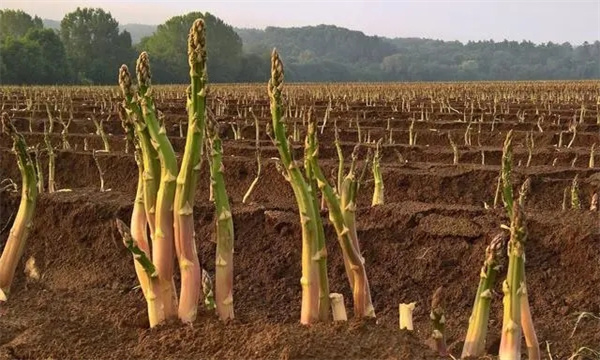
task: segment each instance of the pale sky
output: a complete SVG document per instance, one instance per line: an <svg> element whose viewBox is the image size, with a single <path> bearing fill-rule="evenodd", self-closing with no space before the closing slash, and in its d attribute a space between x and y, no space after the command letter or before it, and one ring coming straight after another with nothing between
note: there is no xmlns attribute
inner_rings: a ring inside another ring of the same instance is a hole
<svg viewBox="0 0 600 360"><path fill-rule="evenodd" d="M171 17L193 11L207 11L236 27L263 28L270 25L283 27L330 24L362 31L367 34L391 37L420 37L459 41L478 40L529 40L537 43L550 41L562 43L566 41L576 44L600 40L600 0L522 1L507 0L451 1L376 1L323 1L309 0L253 1L235 0L209 1L101 0L0 0L0 8L21 9L31 14L50 19L61 20L64 15L78 7L100 7L108 11L122 24L130 23L159 24Z"/></svg>

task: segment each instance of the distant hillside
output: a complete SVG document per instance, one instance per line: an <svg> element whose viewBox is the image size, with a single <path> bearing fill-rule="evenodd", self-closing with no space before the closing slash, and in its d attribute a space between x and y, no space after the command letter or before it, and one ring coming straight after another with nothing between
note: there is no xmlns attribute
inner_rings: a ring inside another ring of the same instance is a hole
<svg viewBox="0 0 600 360"><path fill-rule="evenodd" d="M52 29L59 30L60 28L60 21L49 19L44 19L42 20L44 27Z"/></svg>
<svg viewBox="0 0 600 360"><path fill-rule="evenodd" d="M396 52L394 45L377 36L368 36L361 32L330 25L311 26L288 28L268 27L264 30L248 29L235 29L243 42L245 50L249 52L261 52L276 47L281 54L285 54L286 58L303 63L308 63L317 59L357 65L377 61Z"/></svg>
<svg viewBox="0 0 600 360"><path fill-rule="evenodd" d="M480 41L463 43L459 41L448 41L419 38L388 38L366 35L361 32L328 25L294 28L268 27L264 30L250 29L236 29L243 41L244 50L248 53L264 56L275 46L289 66L290 77L297 81L424 81L489 80L579 79L600 78L600 42L586 43L580 46L574 46L568 43L559 44L555 43L537 44L527 41Z"/></svg>
<svg viewBox="0 0 600 360"><path fill-rule="evenodd" d="M121 31L126 30L131 34L132 40L132 44L138 44L143 37L151 36L157 29L157 25L135 24L126 24L119 27Z"/></svg>
<svg viewBox="0 0 600 360"><path fill-rule="evenodd" d="M125 30L129 32L131 36L133 44L138 44L143 37L150 36L156 31L157 25L135 24L127 24L121 25L119 27L121 31ZM60 28L60 21L49 19L43 19L44 27L59 30Z"/></svg>

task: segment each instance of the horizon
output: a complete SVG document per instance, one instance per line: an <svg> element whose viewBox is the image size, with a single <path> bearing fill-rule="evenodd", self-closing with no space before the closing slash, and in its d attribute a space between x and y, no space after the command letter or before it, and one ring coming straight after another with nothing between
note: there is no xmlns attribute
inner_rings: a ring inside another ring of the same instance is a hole
<svg viewBox="0 0 600 360"><path fill-rule="evenodd" d="M470 41L529 41L537 44L570 42L573 46L600 40L600 1L529 1L517 2L512 0L475 2L467 0L459 1L330 1L320 2L278 1L205 1L200 9L191 1L177 1L165 4L155 1L130 0L123 2L95 0L26 1L4 0L2 8L23 10L29 14L43 19L60 21L68 13L79 7L99 7L110 13L121 24L160 25L172 17L194 11L209 12L235 28L246 28L263 30L267 27L295 27L332 25L362 32L367 35L394 38L423 38L466 43ZM132 6L144 5L132 12ZM266 13L264 5L269 5Z"/></svg>

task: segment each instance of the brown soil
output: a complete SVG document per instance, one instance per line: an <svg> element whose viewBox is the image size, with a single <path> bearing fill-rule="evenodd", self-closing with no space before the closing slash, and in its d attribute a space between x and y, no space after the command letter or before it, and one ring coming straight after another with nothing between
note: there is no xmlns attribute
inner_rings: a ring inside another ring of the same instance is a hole
<svg viewBox="0 0 600 360"><path fill-rule="evenodd" d="M38 282L27 279L20 265L8 302L0 307L0 359L440 359L426 344L431 332L428 306L437 287L444 286L448 341L454 356L459 356L474 298L485 247L507 219L501 209L485 209L493 204L503 141L507 128L517 128L515 159L514 180L517 185L530 176L533 182L528 202L527 285L536 329L543 350L548 342L554 360L566 359L583 346L600 350L600 321L584 318L572 332L580 312L600 313L600 223L597 212L582 210L561 211L564 189L578 173L583 209L589 208L591 195L600 188L598 169L588 169L590 145L600 141L593 110L588 113L587 127L581 126L574 147L556 150L557 132L566 130L566 120L560 125L548 124L545 132L536 134L536 150L530 167L526 167L525 133L537 128L534 117L523 122L507 116L491 133L489 121L482 135L482 146L461 146L460 165L454 166L446 132L453 131L455 140L462 139L466 126L447 114L430 114L435 120L419 123L418 146L407 146L409 118L386 107L352 106L349 113L334 111L333 118L349 120L367 110L364 126L372 126L374 140L378 131L386 135L387 117L394 116L393 127L398 129L395 144L384 145L382 166L387 204L370 208L373 183L367 182L359 195L358 228L377 315L376 320L300 326L300 229L293 193L269 157L278 155L265 136L263 140L263 174L249 205L240 202L255 175L254 140L233 140L232 132L223 131L227 185L233 204L236 239L234 292L236 321L224 324L204 310L192 326L171 323L149 330L144 300L138 287L132 260L113 225L115 217L129 221L138 173L131 152L127 153L118 119L108 121L112 152L98 155L109 192L99 193L98 172L89 151L83 151L83 138L88 138L89 149L103 146L90 121L83 120L93 107L84 107L82 98L68 141L78 149L57 151L57 186L70 191L39 195L34 223L22 262L33 256L42 276ZM214 271L213 206L208 200L206 165L199 184L195 213L199 252L203 268ZM335 234L323 212L328 241L330 290L343 293L351 316L351 296ZM488 359L497 354L502 320L502 292L498 282L494 298L488 337ZM0 251L4 246L19 200L18 193L0 192ZM0 135L0 180L10 177L19 184L19 176L7 135ZM332 126L321 137L321 160L326 173L334 174L336 165ZM398 331L398 303L416 302L414 333ZM162 105L170 125L169 134L178 134L179 117L185 118L180 99ZM351 153L357 134L354 127L341 130L346 156ZM43 142L41 118L34 118L34 133L24 133L30 145ZM26 130L28 116L18 112L20 129ZM173 135L174 148L182 150L184 140ZM254 128L244 128L245 139L253 138ZM265 104L264 99L255 99L255 111ZM535 113L534 105L523 104L529 115ZM480 151L485 150L486 164L481 166ZM62 142L59 134L52 136L57 147ZM328 102L323 103L316 116L321 116ZM428 134L430 127L442 132ZM42 153L44 167L48 157ZM579 160L571 167L575 154ZM565 110L565 119L573 113Z"/></svg>

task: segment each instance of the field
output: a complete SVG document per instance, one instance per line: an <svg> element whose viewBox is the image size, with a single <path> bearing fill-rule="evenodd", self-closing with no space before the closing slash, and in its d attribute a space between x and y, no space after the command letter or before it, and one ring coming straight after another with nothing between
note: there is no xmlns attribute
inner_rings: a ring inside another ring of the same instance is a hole
<svg viewBox="0 0 600 360"><path fill-rule="evenodd" d="M369 166L358 195L357 225L377 319L373 320L350 319L347 323L300 325L301 230L294 193L276 166L278 154L266 128L271 121L266 85L211 85L207 103L217 119L223 141L225 179L232 206L235 235L234 274L235 321L224 324L210 311L202 310L192 326L175 322L149 329L144 298L138 286L132 259L113 223L117 217L128 223L136 191L138 173L132 145L128 144L116 108L122 100L118 87L35 87L2 89L2 110L8 112L30 147L40 143L38 157L48 183L48 156L43 138L50 112L55 126L49 137L55 151L55 193L40 193L32 227L8 302L0 306L0 359L159 359L209 358L346 359L439 359L426 343L432 332L429 316L432 293L439 287L444 286L447 340L453 356L460 357L487 244L509 221L500 201L495 201L504 140L509 130L513 130L515 190L529 177L532 181L526 209L528 232L526 267L529 300L544 359L565 360L584 346L600 351L600 321L588 316L575 325L581 312L600 314L600 230L598 212L590 210L593 195L600 190L600 135L599 90L597 82L501 82L497 83L358 84L285 84L284 96L285 120L296 159L302 159L308 109L318 120L319 163L330 180L334 183L339 159L334 144L336 127L346 159L360 142L358 167L362 170L367 152L381 139L381 169L384 185L384 205L371 206L375 182ZM20 189L20 176L9 135L1 134L0 141L0 250L4 247L21 195L6 179L12 179ZM206 160L199 179L194 207L196 234L201 265L211 273L215 270L214 205L209 200L209 174ZM187 123L185 86L155 86L154 96L176 153L183 153ZM335 231L322 211L326 231L330 290L344 294L348 311L352 317L352 297ZM502 275L495 285L487 344L488 353L497 356L502 322ZM398 304L416 302L413 333L398 330ZM262 168L258 183L245 205L241 200L257 174L254 113L258 119ZM24 274L25 262L33 257L41 279L35 280ZM572 208L572 184L577 175L580 209ZM106 147L92 118L102 127L110 150L93 153ZM593 359L591 351L572 359Z"/></svg>

